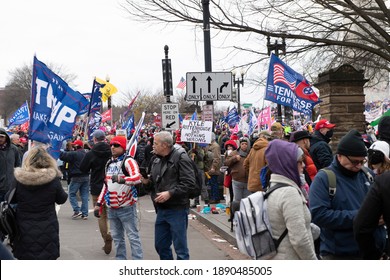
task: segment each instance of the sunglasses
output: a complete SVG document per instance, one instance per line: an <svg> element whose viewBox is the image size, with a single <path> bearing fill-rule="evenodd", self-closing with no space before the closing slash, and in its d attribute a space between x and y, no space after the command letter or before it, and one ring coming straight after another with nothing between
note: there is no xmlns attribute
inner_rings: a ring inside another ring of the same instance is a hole
<svg viewBox="0 0 390 280"><path fill-rule="evenodd" d="M347 155L346 158L350 161L352 165L357 166L360 164L362 165L366 163L367 161L366 159L360 160L351 160Z"/></svg>
<svg viewBox="0 0 390 280"><path fill-rule="evenodd" d="M116 143L114 143L109 146L113 147L112 146L116 148L121 147L121 145Z"/></svg>

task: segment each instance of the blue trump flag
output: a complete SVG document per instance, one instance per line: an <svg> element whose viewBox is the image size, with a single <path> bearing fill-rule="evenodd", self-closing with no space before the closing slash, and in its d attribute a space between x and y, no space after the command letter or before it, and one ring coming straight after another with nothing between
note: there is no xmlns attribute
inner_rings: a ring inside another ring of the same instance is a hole
<svg viewBox="0 0 390 280"><path fill-rule="evenodd" d="M271 56L267 80L265 100L268 100L278 104L290 107L294 110L309 115L311 114L313 107L321 101L308 81L300 74L295 71L287 65L275 55L273 53Z"/></svg>
<svg viewBox="0 0 390 280"><path fill-rule="evenodd" d="M29 112L27 100L24 104L15 111L9 121L8 127L19 125L23 124L28 121L30 117Z"/></svg>
<svg viewBox="0 0 390 280"><path fill-rule="evenodd" d="M50 153L56 159L58 159L63 140L67 139L72 137L72 132L78 113L87 106L89 101L80 93L70 88L67 83L49 69L45 64L41 62L34 56L33 74L31 104L31 111L29 133L30 139L49 144L50 146Z"/></svg>
<svg viewBox="0 0 390 280"><path fill-rule="evenodd" d="M236 107L233 107L228 113L226 117L225 118L225 122L231 127L235 127L238 122L240 121L240 117L239 115Z"/></svg>

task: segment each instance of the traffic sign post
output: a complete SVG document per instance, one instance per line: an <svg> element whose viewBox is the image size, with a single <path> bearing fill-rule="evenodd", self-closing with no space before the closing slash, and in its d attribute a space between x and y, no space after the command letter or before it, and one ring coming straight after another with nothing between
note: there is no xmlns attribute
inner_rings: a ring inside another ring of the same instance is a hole
<svg viewBox="0 0 390 280"><path fill-rule="evenodd" d="M232 92L232 72L187 72L186 75L186 100L189 101L230 101Z"/></svg>
<svg viewBox="0 0 390 280"><path fill-rule="evenodd" d="M180 126L179 127L180 122L179 117L179 105L176 103L168 103L166 104L162 104L162 127L166 130L178 130Z"/></svg>

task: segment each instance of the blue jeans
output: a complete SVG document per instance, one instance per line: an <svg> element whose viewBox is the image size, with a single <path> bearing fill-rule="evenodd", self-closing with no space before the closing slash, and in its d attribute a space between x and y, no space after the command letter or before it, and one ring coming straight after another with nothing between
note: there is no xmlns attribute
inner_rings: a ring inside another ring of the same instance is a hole
<svg viewBox="0 0 390 280"><path fill-rule="evenodd" d="M110 222L111 234L112 238L113 238L116 251L116 260L126 260L127 258L125 238L124 232L126 231L127 236L130 244L131 251L131 255L133 260L139 260L143 259L143 252L140 238L139 233L137 226L138 220L136 209L136 203L131 206L120 207L116 209L108 208L108 218Z"/></svg>
<svg viewBox="0 0 390 280"><path fill-rule="evenodd" d="M83 216L88 216L88 211L89 189L89 177L72 177L68 189L69 196L69 200L74 212L81 212ZM77 192L80 191L81 203L81 208L79 207L77 199Z"/></svg>
<svg viewBox="0 0 390 280"><path fill-rule="evenodd" d="M187 242L187 235L188 219L189 209L164 209L158 208L156 220L155 225L155 248L160 257L161 260L173 260L173 256L171 247L172 242L177 256L177 260L189 260L189 252Z"/></svg>

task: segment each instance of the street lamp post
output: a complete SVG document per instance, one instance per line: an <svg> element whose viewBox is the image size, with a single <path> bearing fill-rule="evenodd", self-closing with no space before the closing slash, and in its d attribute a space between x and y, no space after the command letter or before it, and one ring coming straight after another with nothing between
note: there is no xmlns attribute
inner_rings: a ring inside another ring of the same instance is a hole
<svg viewBox="0 0 390 280"><path fill-rule="evenodd" d="M278 43L278 40L275 40L275 43L271 44L270 41L270 36L267 36L267 43L268 55L272 54L271 53L271 51L276 51L274 52L277 57L279 57L279 51L282 51L285 56L286 53L286 47L285 38L282 38L282 43ZM276 121L281 123L282 121L282 106L279 104L277 104L277 119Z"/></svg>
<svg viewBox="0 0 390 280"><path fill-rule="evenodd" d="M241 111L240 94L240 86L244 86L244 71L241 71L241 79L238 77L236 80L236 73L234 70L232 74L233 76L233 82L234 86L237 86L237 94L238 112L241 117Z"/></svg>

